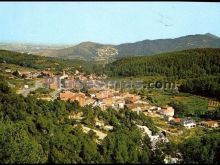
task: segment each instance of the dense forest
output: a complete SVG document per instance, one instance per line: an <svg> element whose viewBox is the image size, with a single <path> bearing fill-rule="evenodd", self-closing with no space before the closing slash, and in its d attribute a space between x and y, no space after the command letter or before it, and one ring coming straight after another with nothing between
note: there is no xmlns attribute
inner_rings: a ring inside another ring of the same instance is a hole
<svg viewBox="0 0 220 165"><path fill-rule="evenodd" d="M57 100L49 102L30 97L25 98L20 95L16 95L7 85L7 83L2 80L0 84L0 163L84 163L117 163L135 162L148 163L153 160L156 156L151 153L149 140L146 136L142 138L140 130L130 121L133 120L148 126L153 131L157 131L153 125L151 120L144 115L138 116L134 113L127 111L116 112L115 110L111 110L103 112L99 109L93 109L90 107L81 108L77 102L65 102ZM76 123L76 121L68 119L68 114L72 112L83 112L85 119L82 123L94 128L94 121L95 117L101 118L107 123L112 124L115 128L102 142L100 145L95 142L95 135L93 131L91 131L87 134L83 132L80 123L77 127L73 127Z"/></svg>
<svg viewBox="0 0 220 165"><path fill-rule="evenodd" d="M81 60L73 59L75 60L70 60L52 57L47 57L34 55L23 53L14 52L12 51L0 50L0 63L4 63L15 64L21 66L26 67L43 70L48 69L48 68L53 71L58 72L62 71L63 69L67 69L71 71L75 71L76 69L88 73L97 72L98 74L101 66L102 68L102 65L99 65L94 63Z"/></svg>
<svg viewBox="0 0 220 165"><path fill-rule="evenodd" d="M196 94L212 97L218 97L219 99L220 93L220 49L208 48L201 48L199 49L186 50L177 52L165 53L157 55L145 57L131 57L119 60L116 61L106 66L105 73L110 76L161 76L159 75L165 76L174 80L184 79L185 81L180 88L181 91Z"/></svg>
<svg viewBox="0 0 220 165"><path fill-rule="evenodd" d="M201 137L189 139L178 145L171 143L160 144L156 150L151 150L151 143L148 136L142 134L135 124L136 123L146 126L156 134L158 130L155 127L152 120L143 114L137 115L137 113L129 111L125 109L118 112L114 109L110 109L106 111L102 111L98 108L86 107L80 107L78 102L64 102L59 100L51 101L38 100L33 95L26 98L20 95L16 95L2 78L0 84L0 163L79 163L163 163L164 157L163 153L172 155L177 152L181 152L183 156L183 162L188 163L220 163L219 157L220 137L219 133L212 132L210 135L205 135ZM107 124L111 124L114 128L112 131L108 132L106 137L99 143L96 142L96 136L92 130L85 134L82 129L82 124L94 128L95 117L101 119ZM75 120L67 118L71 112L83 112L84 118L80 124ZM202 154L202 158L197 156Z"/></svg>
<svg viewBox="0 0 220 165"><path fill-rule="evenodd" d="M213 97L219 99L220 101L220 75L217 77L207 76L196 78L188 79L182 84L181 85L179 89L182 91L195 94L209 97Z"/></svg>
<svg viewBox="0 0 220 165"><path fill-rule="evenodd" d="M194 78L199 77L203 75L219 75L220 69L220 49L213 49L209 48L205 49L200 48L202 49L198 49L186 50L177 52L165 53L151 56L143 57L130 57L118 60L106 66L106 71L109 75L114 76L141 76L158 75L162 75L170 77L180 78L184 79L185 78Z"/></svg>

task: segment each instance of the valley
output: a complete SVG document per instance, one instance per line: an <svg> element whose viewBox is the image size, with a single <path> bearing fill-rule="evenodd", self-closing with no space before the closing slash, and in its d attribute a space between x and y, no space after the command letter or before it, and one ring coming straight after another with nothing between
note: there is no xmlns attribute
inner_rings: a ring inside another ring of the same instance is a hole
<svg viewBox="0 0 220 165"><path fill-rule="evenodd" d="M111 162L129 162L128 158L123 160L117 159L113 161L107 153L104 153L104 158L100 154L98 146L116 156L121 154L107 148L114 144L114 149L120 150L120 147L127 147L133 144L133 148L140 147L135 141L143 143L143 150L152 153L148 157L150 162L158 161L162 163L173 163L182 162L188 155L183 149L191 139L208 138L209 135L219 137L219 119L220 110L217 104L211 106L210 101L220 102L218 96L219 85L215 88L207 91L215 90L217 95L208 92L206 96L201 93L194 93L194 91L182 91L181 86L185 83L187 78L197 78L209 76L218 77L219 73L219 49L208 49L194 49L190 50L139 58L132 57L114 61L103 66L103 63L91 62L88 63L82 60L66 60L58 58L46 57L7 51L0 51L0 66L1 70L0 75L2 82L0 99L1 97L2 122L8 118L16 121L21 124L20 121L31 122L31 125L27 125L27 131L31 133L28 137L31 138L43 133L47 138L47 142L53 143L57 145L65 145L75 138L81 138L75 141L79 141L85 147L80 149L83 152L89 152L96 155L97 159L90 158L88 161L100 162L111 159ZM197 71L191 72L183 68L192 64L183 62L189 57L193 58L194 65L199 64ZM63 161L55 152L61 152L60 149L52 145L56 151L52 151L53 160L50 162L58 162ZM113 55L118 53L113 49L102 49L98 52L101 56L109 51ZM135 160L141 162L143 157L147 156L145 152L137 153L141 158ZM78 155L73 160L79 159L78 162L87 162ZM68 151L66 149L63 154L66 160L72 162L71 158L65 157ZM46 152L46 150L36 151L35 155L40 157L39 152ZM63 143L65 140L62 134L71 139ZM206 61L205 65L201 65L201 59ZM175 66L180 67L179 71L175 72ZM125 142L117 146L118 140ZM15 103L5 104L6 99L9 103L15 100ZM49 161L45 158L41 158L42 162ZM57 142L57 138L62 139L62 143ZM127 151L121 151L122 153L133 154ZM30 115L30 113L37 113L37 116ZM93 151L86 151L92 146ZM168 69L169 64L172 63L172 68ZM122 84L116 87L113 83ZM151 70L145 69L146 64ZM203 74L201 75L200 69L203 69ZM139 86L134 83L139 81ZM164 63L161 66L156 63ZM174 82L174 86L168 85ZM9 125L4 124L7 129ZM38 141L39 145L44 143ZM162 68L167 68L164 72ZM41 116L42 113L46 113L45 115ZM134 68L138 65L138 69ZM211 66L207 70L207 66ZM19 111L15 110L19 107ZM54 108L54 112L50 111ZM64 131L62 127L66 127ZM150 138L146 142L146 138ZM216 83L219 83L218 78ZM37 120L37 123L32 121ZM4 133L4 128L1 128Z"/></svg>

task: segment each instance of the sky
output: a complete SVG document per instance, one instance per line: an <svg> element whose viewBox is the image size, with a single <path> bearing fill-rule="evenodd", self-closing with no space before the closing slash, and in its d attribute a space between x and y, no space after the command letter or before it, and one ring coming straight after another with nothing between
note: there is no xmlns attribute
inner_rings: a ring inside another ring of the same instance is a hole
<svg viewBox="0 0 220 165"><path fill-rule="evenodd" d="M107 44L117 44L141 41L147 39L154 39L175 38L186 35L211 33L220 37L220 3L210 2L212 3L204 2L0 2L0 42L15 42L26 43L49 44L77 44L81 42L89 41Z"/></svg>

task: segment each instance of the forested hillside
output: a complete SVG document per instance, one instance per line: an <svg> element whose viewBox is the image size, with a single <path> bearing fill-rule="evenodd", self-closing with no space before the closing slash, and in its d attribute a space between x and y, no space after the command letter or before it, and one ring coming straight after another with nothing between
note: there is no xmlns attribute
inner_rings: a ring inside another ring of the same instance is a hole
<svg viewBox="0 0 220 165"><path fill-rule="evenodd" d="M181 87L182 91L216 97L220 97L220 79L219 81L220 73L220 49L208 48L201 48L199 49L186 50L177 52L165 53L148 57L130 57L119 60L112 63L106 66L106 73L110 76L156 76L161 75L166 76L175 80L182 79L188 79Z"/></svg>
<svg viewBox="0 0 220 165"><path fill-rule="evenodd" d="M77 70L88 72L88 73L93 71L93 69L97 69L94 71L98 71L97 66L99 69L99 66L98 65L91 62L80 60L74 59L76 60L67 60L53 57L49 57L37 56L24 53L12 52L13 51L0 50L0 63L4 63L20 65L20 66L32 68L37 69L46 70L44 69L49 69L53 71L61 71L64 69L72 70L73 72L75 69L79 69Z"/></svg>

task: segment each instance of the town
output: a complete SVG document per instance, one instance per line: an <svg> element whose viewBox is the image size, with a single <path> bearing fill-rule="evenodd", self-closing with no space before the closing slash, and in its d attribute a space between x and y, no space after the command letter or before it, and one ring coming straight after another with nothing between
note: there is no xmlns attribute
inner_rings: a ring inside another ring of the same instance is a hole
<svg viewBox="0 0 220 165"><path fill-rule="evenodd" d="M65 70L58 75L54 75L52 71L48 70L44 70L36 72L26 71L13 71L10 69L5 69L5 73L14 75L22 79L35 80L35 87L32 88L25 84L23 90L20 90L20 93L26 97L32 91L34 91L40 88L50 89L52 91L48 96L41 95L38 99L49 100L59 99L65 101L69 100L73 102L77 101L81 107L90 105L93 107L100 107L100 109L104 111L109 108L118 109L125 109L139 113L141 112L147 116L160 118L171 125L181 125L188 129L198 126L209 128L217 128L219 125L217 121L210 120L204 121L196 121L191 118L179 118L175 117L175 109L168 105L161 107L153 105L147 101L142 100L140 96L136 94L129 93L129 91L117 90L111 87L105 80L107 77L106 75L98 76L94 74L86 75L77 70L76 69L74 74L68 75ZM165 130L166 131L169 133L169 131Z"/></svg>

